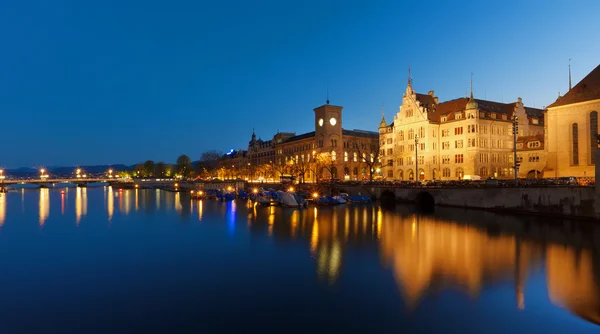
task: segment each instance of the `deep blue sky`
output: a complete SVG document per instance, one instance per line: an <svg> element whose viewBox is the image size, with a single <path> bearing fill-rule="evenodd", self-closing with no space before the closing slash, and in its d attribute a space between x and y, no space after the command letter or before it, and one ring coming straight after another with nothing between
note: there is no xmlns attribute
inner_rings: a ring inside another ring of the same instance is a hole
<svg viewBox="0 0 600 334"><path fill-rule="evenodd" d="M424 93L433 88L442 101L464 96L473 71L475 97L508 102L522 97L527 105L542 107L554 101L559 91L564 93L568 86L568 61L571 57L574 84L600 63L600 1L456 1L451 5L444 1L210 1L25 1L0 1L0 121L2 128L0 163L2 167L134 163L148 159L173 162L182 152L197 160L203 151L246 147L254 124L258 136L268 139L278 130L301 133L313 130L313 109L325 102L328 88L331 103L344 106L344 128L375 130L380 120L382 104L388 120L398 111L410 63L415 88Z"/></svg>

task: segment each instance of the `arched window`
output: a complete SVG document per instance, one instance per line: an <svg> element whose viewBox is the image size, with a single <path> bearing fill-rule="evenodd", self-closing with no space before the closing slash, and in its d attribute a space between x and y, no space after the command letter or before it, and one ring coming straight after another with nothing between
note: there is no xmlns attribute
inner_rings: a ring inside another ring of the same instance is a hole
<svg viewBox="0 0 600 334"><path fill-rule="evenodd" d="M432 172L432 179L435 180L439 178L438 172L437 169L433 169Z"/></svg>
<svg viewBox="0 0 600 334"><path fill-rule="evenodd" d="M577 165L579 164L578 143L578 124L573 122L572 127L572 163L573 165Z"/></svg>
<svg viewBox="0 0 600 334"><path fill-rule="evenodd" d="M487 177L488 175L488 171L487 167L481 167L480 170L480 174L479 176L483 177Z"/></svg>
<svg viewBox="0 0 600 334"><path fill-rule="evenodd" d="M335 167L334 166L331 170L331 177L333 178L337 177L337 168Z"/></svg>
<svg viewBox="0 0 600 334"><path fill-rule="evenodd" d="M336 152L334 151L331 152L331 157L332 161L336 161Z"/></svg>
<svg viewBox="0 0 600 334"><path fill-rule="evenodd" d="M398 170L397 177L398 180L403 180L403 170Z"/></svg>
<svg viewBox="0 0 600 334"><path fill-rule="evenodd" d="M443 171L443 177L446 178L450 177L451 173L451 170L448 168L444 168Z"/></svg>
<svg viewBox="0 0 600 334"><path fill-rule="evenodd" d="M356 162L357 162L358 158L356 157L358 157L357 152L354 152L353 155L353 161ZM357 172L356 174L358 174Z"/></svg>
<svg viewBox="0 0 600 334"><path fill-rule="evenodd" d="M353 170L353 174L356 175L358 175L358 169L356 166Z"/></svg>
<svg viewBox="0 0 600 334"><path fill-rule="evenodd" d="M349 175L350 171L348 167L344 167L344 175Z"/></svg>
<svg viewBox="0 0 600 334"><path fill-rule="evenodd" d="M595 164L595 153L597 149L597 141L596 137L598 133L598 112L593 110L590 114L590 160L591 164Z"/></svg>
<svg viewBox="0 0 600 334"><path fill-rule="evenodd" d="M408 172L408 179L410 180L414 180L414 173L412 169L411 168Z"/></svg>
<svg viewBox="0 0 600 334"><path fill-rule="evenodd" d="M344 152L344 162L347 162L348 160L348 152Z"/></svg>
<svg viewBox="0 0 600 334"><path fill-rule="evenodd" d="M457 168L455 172L456 174L456 178L460 180L462 179L464 175L464 171L463 168L459 167L460 168Z"/></svg>

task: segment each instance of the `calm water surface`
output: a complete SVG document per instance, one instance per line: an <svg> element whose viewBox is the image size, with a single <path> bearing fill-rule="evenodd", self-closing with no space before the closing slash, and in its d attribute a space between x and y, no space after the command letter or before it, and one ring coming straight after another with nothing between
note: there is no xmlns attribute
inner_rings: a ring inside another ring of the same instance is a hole
<svg viewBox="0 0 600 334"><path fill-rule="evenodd" d="M439 208L434 215L417 215L407 206L385 211L376 205L355 205L299 210L250 206L247 202L192 201L187 195L151 190L116 191L109 187L96 189L30 190L0 194L0 333L370 333L600 333L600 227L526 217L503 216L482 212Z"/></svg>

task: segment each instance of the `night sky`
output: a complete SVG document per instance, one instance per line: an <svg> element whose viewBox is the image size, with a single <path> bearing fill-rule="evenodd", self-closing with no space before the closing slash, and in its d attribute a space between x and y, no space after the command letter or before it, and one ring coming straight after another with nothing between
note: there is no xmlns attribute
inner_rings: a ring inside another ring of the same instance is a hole
<svg viewBox="0 0 600 334"><path fill-rule="evenodd" d="M600 63L600 1L456 1L451 6L444 1L209 1L24 1L0 1L0 81L1 167L109 164L132 164L149 159L173 162L183 152L196 161L204 151L246 147L254 125L258 136L268 140L277 130L301 133L313 130L313 108L325 103L328 90L331 103L344 106L344 129L377 130L383 104L388 122L397 111L406 85L407 68L410 63L415 90L425 93L433 88L441 101L465 96L472 71L475 97L509 103L522 96L524 104L540 108L549 104L568 89L568 62L571 57L573 85Z"/></svg>

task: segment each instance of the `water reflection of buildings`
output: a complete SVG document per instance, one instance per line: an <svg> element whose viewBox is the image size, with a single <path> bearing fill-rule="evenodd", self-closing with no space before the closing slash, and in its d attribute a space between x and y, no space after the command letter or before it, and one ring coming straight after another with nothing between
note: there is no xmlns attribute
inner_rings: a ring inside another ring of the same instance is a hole
<svg viewBox="0 0 600 334"><path fill-rule="evenodd" d="M549 245L547 249L547 253L546 265L549 296L553 303L565 308L587 320L600 324L600 270L597 257L594 261L594 255L592 251L585 249L577 251L576 249L565 247L561 245Z"/></svg>
<svg viewBox="0 0 600 334"><path fill-rule="evenodd" d="M273 237L276 242L299 240L308 244L311 256L315 259L317 275L319 279L327 281L332 285L339 278L347 246L351 244L355 247L376 246L375 239L377 234L375 221L377 208L363 206L351 208L318 208L314 207L307 210L300 210L284 209L271 207L267 208L259 207L250 209L249 220L250 230L261 231L266 227L267 234Z"/></svg>
<svg viewBox="0 0 600 334"><path fill-rule="evenodd" d="M40 227L43 227L47 218L48 218L50 212L49 193L49 189L47 188L42 188L40 189L39 198L39 223Z"/></svg>
<svg viewBox="0 0 600 334"><path fill-rule="evenodd" d="M429 292L441 286L462 289L474 298L478 295L484 285L493 281L512 279L515 284L515 302L517 307L521 309L525 307L526 299L525 285L528 271L546 258L548 287L551 300L556 304L560 305L585 318L600 322L600 295L598 277L598 258L594 263L591 251L584 250L577 253L575 249L552 245L547 246L540 242L515 236L489 232L481 226L461 224L433 217L410 216L402 218L395 215L384 215L383 220L380 245L384 261L392 265L397 283L409 308L416 307L420 299Z"/></svg>

